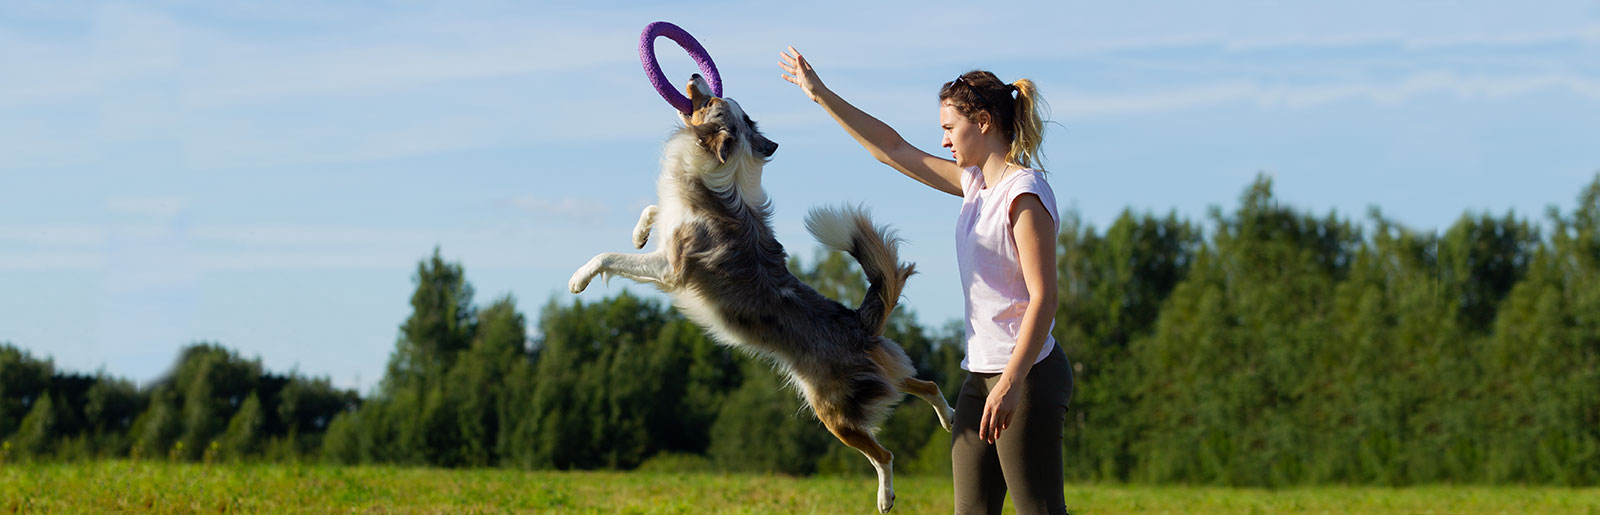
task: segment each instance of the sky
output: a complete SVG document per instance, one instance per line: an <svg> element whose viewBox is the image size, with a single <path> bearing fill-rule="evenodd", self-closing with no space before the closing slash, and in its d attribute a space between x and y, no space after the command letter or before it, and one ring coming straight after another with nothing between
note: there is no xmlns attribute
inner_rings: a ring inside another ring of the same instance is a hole
<svg viewBox="0 0 1600 515"><path fill-rule="evenodd" d="M926 326L941 326L963 314L951 233L960 202L881 166L779 74L778 53L790 44L808 56L829 88L941 157L936 96L940 84L969 69L990 69L1003 79L1032 78L1051 108L1044 165L1062 211L1102 229L1126 209L1205 221L1210 207L1229 211L1255 176L1269 175L1282 203L1363 223L1371 207L1417 231L1442 231L1468 212L1542 219L1548 205L1570 212L1579 191L1600 173L1600 2L1010 2L998 4L911 2L645 2L536 4L528 2L61 2L20 0L0 3L0 339L54 361L59 369L153 382L171 367L181 346L200 341L221 343L277 372L293 371L366 392L378 382L406 316L417 264L435 251L464 267L481 306L510 295L535 333L543 305L654 291L619 278L574 297L564 289L571 273L595 253L627 250L638 211L654 201L660 146L678 120L645 79L636 53L642 27L655 20L674 21L695 36L716 60L725 89L780 147L764 174L776 232L790 253L810 261L818 252L801 219L810 206L860 202L907 239L901 257L919 265L901 303ZM662 39L656 50L669 80L684 81L696 66L677 47Z"/></svg>

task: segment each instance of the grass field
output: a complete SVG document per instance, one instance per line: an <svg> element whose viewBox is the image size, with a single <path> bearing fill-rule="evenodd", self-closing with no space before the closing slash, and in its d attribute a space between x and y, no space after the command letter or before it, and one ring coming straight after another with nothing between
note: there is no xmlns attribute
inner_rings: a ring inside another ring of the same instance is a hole
<svg viewBox="0 0 1600 515"><path fill-rule="evenodd" d="M103 512L108 511L215 512L505 512L690 513L724 512L777 513L875 513L873 477L828 477L800 478L764 475L676 474L636 472L542 472L302 465L207 465L116 461L69 464L0 464L0 511ZM1600 513L1600 488L1435 486L1408 488L1326 487L1269 490L1201 487L1073 484L1065 488L1069 509L1077 513ZM950 513L952 504L948 477L897 477L898 500L893 513Z"/></svg>

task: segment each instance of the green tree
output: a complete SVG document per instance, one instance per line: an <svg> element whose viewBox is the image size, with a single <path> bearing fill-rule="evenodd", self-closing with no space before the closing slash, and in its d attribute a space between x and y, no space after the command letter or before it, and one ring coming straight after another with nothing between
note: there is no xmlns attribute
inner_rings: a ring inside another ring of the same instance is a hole
<svg viewBox="0 0 1600 515"><path fill-rule="evenodd" d="M784 386L769 364L755 359L743 358L744 379L740 386L728 395L712 429L709 456L718 467L725 470L780 472L790 474L810 474L817 471L817 461L834 446L843 446L817 420L794 391Z"/></svg>
<svg viewBox="0 0 1600 515"><path fill-rule="evenodd" d="M0 439L4 439L19 429L21 421L32 409L33 404L47 391L53 371L53 366L50 361L35 359L27 352L12 345L8 342L0 342Z"/></svg>
<svg viewBox="0 0 1600 515"><path fill-rule="evenodd" d="M355 409L361 402L355 391L336 389L327 378L308 378L291 373L277 395L276 408L269 411L276 413L279 426L267 433L280 436L294 442L296 454L314 454L322 444L321 439L337 415ZM269 402L264 401L263 406L271 406Z"/></svg>
<svg viewBox="0 0 1600 515"><path fill-rule="evenodd" d="M473 288L467 281L461 264L444 262L437 246L431 258L420 263L413 279L417 286L411 298L412 313L400 327L401 334L390 360L384 382L385 390L409 387L425 387L443 377L453 364L458 353L470 347L476 313L472 304Z"/></svg>
<svg viewBox="0 0 1600 515"><path fill-rule="evenodd" d="M364 428L359 420L361 415L354 411L345 411L335 415L330 423L322 440L321 455L324 462L343 465L352 465L360 462L363 454L360 431Z"/></svg>
<svg viewBox="0 0 1600 515"><path fill-rule="evenodd" d="M1499 303L1493 333L1482 355L1485 382L1481 387L1481 409L1488 426L1481 434L1484 441L1484 474L1487 481L1571 485L1588 485L1600 480L1600 371L1600 279L1600 188L1600 174L1578 198L1579 208L1566 217L1553 207L1548 214L1553 228L1550 244L1536 247L1521 279ZM1517 248L1514 240L1491 249ZM1495 264L1508 259L1503 256L1484 260ZM1492 290L1495 282L1479 288Z"/></svg>
<svg viewBox="0 0 1600 515"><path fill-rule="evenodd" d="M463 464L463 444L456 408L445 395L446 374L451 370L460 353L470 347L475 329L476 311L472 303L473 289L459 264L445 262L436 247L432 257L420 263L413 279L417 286L411 298L412 313L400 327L400 335L372 407L373 416L362 418L363 424L371 424L369 445L363 445L364 455L371 460L405 463L428 463L453 466Z"/></svg>
<svg viewBox="0 0 1600 515"><path fill-rule="evenodd" d="M1073 364L1076 388L1069 412L1065 441L1070 476L1085 479L1127 480L1135 462L1134 441L1144 431L1128 413L1134 408L1138 371L1129 349L1132 340L1152 334L1159 311L1176 285L1183 280L1201 240L1198 230L1172 213L1163 218L1123 211L1103 236L1081 222L1076 213L1069 212L1063 219L1058 242L1058 308L1053 334Z"/></svg>
<svg viewBox="0 0 1600 515"><path fill-rule="evenodd" d="M178 439L183 429L178 403L177 396L170 385L157 385L151 394L149 406L134 422L131 436L133 458L141 458L158 459L167 455L168 451Z"/></svg>
<svg viewBox="0 0 1600 515"><path fill-rule="evenodd" d="M1353 250L1360 245L1359 231L1332 215L1321 220L1278 205L1267 178L1259 178L1242 196L1240 209L1226 217L1214 208L1214 245L1202 246L1188 275L1175 288L1152 337L1135 342L1134 357L1146 371L1141 378L1138 414L1149 429L1141 450L1146 480L1189 480L1228 485L1280 485L1301 481L1311 457L1300 441L1308 437L1307 424L1295 415L1316 378L1305 367L1332 329L1327 316L1334 285L1346 275Z"/></svg>
<svg viewBox="0 0 1600 515"><path fill-rule="evenodd" d="M1537 229L1525 220L1518 219L1513 212L1502 218L1494 218L1486 214L1476 215L1464 214L1444 235L1440 243L1439 252L1443 288L1465 328L1480 334L1487 333L1492 327L1499 304L1522 278L1540 238Z"/></svg>
<svg viewBox="0 0 1600 515"><path fill-rule="evenodd" d="M423 395L421 413L414 423L415 438L419 441L423 462L433 465L451 467L458 467L466 464L463 452L466 446L459 424L459 416L460 406L445 395L445 386L440 384L419 392Z"/></svg>
<svg viewBox="0 0 1600 515"><path fill-rule="evenodd" d="M592 304L575 303L568 309L551 302L541 314L540 329L544 337L534 375L532 424L537 433L535 448L529 460L532 466L564 469L609 466L631 469L652 453L646 421L660 384L650 373L647 361L651 355L650 346L670 318L656 301L640 299L625 292L614 298Z"/></svg>
<svg viewBox="0 0 1600 515"><path fill-rule="evenodd" d="M645 351L649 353L648 368L654 381L655 401L647 407L646 430L653 445L652 453L666 451L681 453L704 454L710 445L711 429L719 413L723 398L742 381L740 357L734 355L729 348L715 343L697 325L669 311L667 320Z"/></svg>
<svg viewBox="0 0 1600 515"><path fill-rule="evenodd" d="M223 434L217 440L221 456L231 460L240 460L256 455L261 449L265 419L261 401L257 395L251 393L240 407L229 422Z"/></svg>
<svg viewBox="0 0 1600 515"><path fill-rule="evenodd" d="M1437 331L1448 330L1449 316L1438 296L1437 237L1405 229L1373 209L1370 217L1374 225L1373 238L1355 254L1347 279L1337 287L1331 308L1332 332L1311 358L1304 401L1295 415L1310 427L1305 446L1310 450L1306 481L1316 483L1339 482L1393 485L1409 483L1408 464L1424 456L1406 444L1413 438L1408 429L1432 401L1423 388L1428 377L1424 364L1440 342L1450 339Z"/></svg>
<svg viewBox="0 0 1600 515"><path fill-rule="evenodd" d="M132 431L135 420L148 404L148 394L140 391L129 381L110 377L101 372L86 394L86 403L84 411L87 426L98 442L98 455L116 456L128 453L130 442L126 437Z"/></svg>
<svg viewBox="0 0 1600 515"><path fill-rule="evenodd" d="M535 411L533 391L535 386L534 367L539 355L538 349L543 345L539 339L533 337L529 344L529 352L510 365L500 406L500 430L498 434L496 448L502 466L526 469L536 468L535 449L539 449L537 421L534 416Z"/></svg>
<svg viewBox="0 0 1600 515"><path fill-rule="evenodd" d="M14 436L13 451L24 457L41 458L49 457L53 449L58 416L51 395L45 394L37 398L27 416L22 420L20 429Z"/></svg>
<svg viewBox="0 0 1600 515"><path fill-rule="evenodd" d="M511 407L505 401L510 385L507 381L518 363L526 359L525 343L527 339L524 318L516 310L515 301L507 295L479 313L476 335L471 346L457 361L446 384L447 396L456 407L458 430L462 440L461 462L469 466L485 466L499 463L497 452L502 423Z"/></svg>
<svg viewBox="0 0 1600 515"><path fill-rule="evenodd" d="M226 427L227 423L243 403L254 391L262 375L259 361L242 359L232 351L216 344L202 343L186 347L171 380L176 392L180 393L182 434L179 441L183 442L183 458L198 459L208 446Z"/></svg>

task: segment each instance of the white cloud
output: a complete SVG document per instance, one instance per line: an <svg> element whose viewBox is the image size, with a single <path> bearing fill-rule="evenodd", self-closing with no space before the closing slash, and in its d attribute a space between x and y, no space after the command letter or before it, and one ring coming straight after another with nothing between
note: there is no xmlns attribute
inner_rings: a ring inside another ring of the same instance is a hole
<svg viewBox="0 0 1600 515"><path fill-rule="evenodd" d="M45 98L63 99L115 94L121 83L157 76L192 106L257 100L266 97L321 95L392 90L425 83L562 71L633 59L627 50L638 34L618 20L611 27L577 23L535 12L488 17L462 10L422 12L393 9L360 14L361 22L320 30L293 30L308 24L306 20L267 19L289 30L241 30L215 21L233 16L252 17L260 13L232 12L211 19L172 9L113 4L69 15L65 22L81 24L82 31L7 31L0 21L0 60L29 65L0 67L0 103Z"/></svg>
<svg viewBox="0 0 1600 515"><path fill-rule="evenodd" d="M268 224L245 224L241 225L204 225L196 227L188 233L197 240L213 243L234 244L261 247L305 247L328 246L341 247L362 246L406 245L429 241L438 235L422 231L385 230L348 226L319 226Z"/></svg>
<svg viewBox="0 0 1600 515"><path fill-rule="evenodd" d="M576 220L580 223L551 223L547 220L519 220L500 226L467 230L451 229L417 230L346 226L272 224L204 224L181 226L146 223L122 223L105 226L78 224L0 225L0 271L98 270L106 272L108 280L144 284L146 277L193 279L204 273L272 270L337 269L405 270L412 267L437 245L466 262L485 267L563 266L587 250L562 246L547 248L549 242L582 238L593 220L609 211L606 205L592 200L569 198L549 202L529 196L520 198L516 207L539 214Z"/></svg>
<svg viewBox="0 0 1600 515"><path fill-rule="evenodd" d="M596 51L623 34L603 32L577 31L552 26L547 23L529 23L514 30L501 26L496 39L451 37L414 41L382 33L371 39L336 38L322 39L240 41L228 34L209 34L199 37L207 51L192 70L186 70L186 100L200 106L268 97L322 95L358 92L390 91L422 84L564 71L626 60L626 53Z"/></svg>
<svg viewBox="0 0 1600 515"><path fill-rule="evenodd" d="M63 9L52 20L81 24L82 31L5 30L28 21L0 22L0 61L26 65L0 67L0 117L20 122L0 126L0 167L84 162L116 144L156 137L184 164L199 168L375 161L474 149L655 138L671 118L642 106L658 107L634 62L641 13L517 6L454 8L411 5L378 11L316 3L292 7L228 6L143 7L119 4ZM776 79L775 51L790 42L830 58L824 72L924 68L957 69L1001 58L1047 71L1062 64L1139 63L1101 91L1085 90L1050 96L1064 114L1148 112L1241 102L1280 107L1313 106L1350 98L1385 100L1454 89L1463 98L1487 98L1564 88L1592 99L1595 82L1579 64L1525 65L1521 54L1493 56L1499 75L1439 85L1366 82L1365 71L1419 66L1479 72L1484 61L1453 65L1428 59L1451 49L1515 51L1538 45L1566 45L1591 50L1600 40L1600 25L1579 3L1549 3L1536 10L1514 5L1402 5L1374 2L1360 5L1253 4L1221 9L1178 3L1131 6L1019 5L1030 17L1016 21L1010 13L982 11L960 18L926 6L842 4L846 19L803 21L778 28L751 22L746 14L716 14L681 22L705 42L729 74L762 72L736 85L739 95L768 95L790 86ZM959 35L988 21L1016 27L1007 37L975 40ZM1279 73L1325 74L1329 81L1284 86L1270 82ZM1380 48L1332 58L1318 49ZM1285 65L1276 51L1305 51ZM242 31L228 20L252 20L258 27ZM807 108L805 123L827 123ZM1053 71L1072 85L1076 71ZM1170 52L1203 54L1198 63ZM762 109L781 123L781 107Z"/></svg>
<svg viewBox="0 0 1600 515"><path fill-rule="evenodd" d="M1463 99L1497 99L1538 92L1563 92L1594 101L1600 101L1600 80L1569 74L1552 74L1493 76L1464 76L1448 71L1427 71L1388 81L1365 80L1304 84L1266 84L1259 81L1228 81L1133 93L1108 93L1070 89L1056 91L1049 100L1055 113L1069 117L1159 112L1237 104L1269 109L1283 108L1306 109L1344 101L1365 101L1381 105L1397 105L1418 97L1447 96Z"/></svg>
<svg viewBox="0 0 1600 515"><path fill-rule="evenodd" d="M210 251L198 252L190 258L197 268L209 272L226 272L270 270L343 269L405 269L415 265L415 260L410 253L387 252L375 249L341 250L320 249L300 250L270 250L246 252L232 251Z"/></svg>
<svg viewBox="0 0 1600 515"><path fill-rule="evenodd" d="M560 199L554 200L532 195L525 195L511 199L511 204L519 209L536 214L554 216L579 220L592 220L607 215L609 211L609 206L599 201L568 196Z"/></svg>
<svg viewBox="0 0 1600 515"><path fill-rule="evenodd" d="M42 246L89 246L103 244L107 234L103 228L79 224L38 224L36 225L0 225L0 242L11 242Z"/></svg>
<svg viewBox="0 0 1600 515"><path fill-rule="evenodd" d="M173 218L183 210L184 204L183 199L176 197L119 197L110 199L106 203L107 210L113 214L138 216L165 219Z"/></svg>
<svg viewBox="0 0 1600 515"><path fill-rule="evenodd" d="M0 252L0 271L41 271L64 270L93 270L102 269L105 265L105 257L99 253L76 251L47 251L16 254L8 252Z"/></svg>

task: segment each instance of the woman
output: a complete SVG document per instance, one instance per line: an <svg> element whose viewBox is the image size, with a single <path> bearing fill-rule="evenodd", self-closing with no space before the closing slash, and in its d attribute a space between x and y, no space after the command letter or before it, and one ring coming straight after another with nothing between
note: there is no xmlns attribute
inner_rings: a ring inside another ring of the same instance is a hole
<svg viewBox="0 0 1600 515"><path fill-rule="evenodd" d="M1072 392L1072 376L1066 357L1050 335L1056 304L1055 238L1059 223L1054 196L1041 171L1033 169L1042 143L1042 121L1038 112L1039 94L1026 78L1007 85L985 70L968 72L943 85L939 93L939 121L944 133L942 146L952 151L950 160L930 155L907 143L894 129L851 105L824 86L807 60L791 46L780 54L784 79L797 85L877 159L927 186L963 198L956 234L958 264L966 298L966 354L961 367L970 372L958 396L952 440L953 478L957 513L999 513L1008 489L1018 513L1064 513L1061 439L1064 413Z"/></svg>

